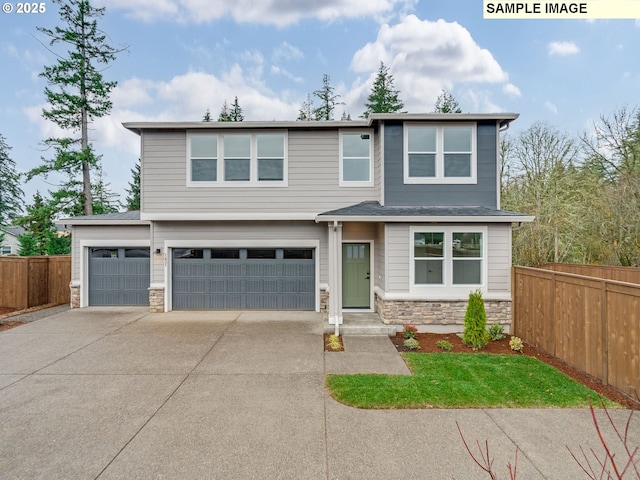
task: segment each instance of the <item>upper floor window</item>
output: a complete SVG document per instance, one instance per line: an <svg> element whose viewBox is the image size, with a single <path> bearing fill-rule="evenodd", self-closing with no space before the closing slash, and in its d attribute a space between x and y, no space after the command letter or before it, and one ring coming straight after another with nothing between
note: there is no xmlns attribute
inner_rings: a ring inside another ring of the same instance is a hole
<svg viewBox="0 0 640 480"><path fill-rule="evenodd" d="M207 186L211 185L228 186L281 186L286 185L286 133L230 133L220 134L191 132L188 136L188 183L192 186Z"/></svg>
<svg viewBox="0 0 640 480"><path fill-rule="evenodd" d="M406 124L404 130L404 182L416 184L425 183L448 183L453 184L476 183L477 168L476 147L476 132L475 125L468 124L458 125L440 125Z"/></svg>
<svg viewBox="0 0 640 480"><path fill-rule="evenodd" d="M372 173L372 137L370 133L366 132L342 132L340 136L340 185L357 186L370 186L373 184Z"/></svg>

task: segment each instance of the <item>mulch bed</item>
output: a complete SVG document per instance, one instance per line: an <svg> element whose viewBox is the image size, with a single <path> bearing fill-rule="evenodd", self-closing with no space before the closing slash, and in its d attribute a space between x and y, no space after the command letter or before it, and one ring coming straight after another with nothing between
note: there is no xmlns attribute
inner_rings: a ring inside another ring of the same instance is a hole
<svg viewBox="0 0 640 480"><path fill-rule="evenodd" d="M549 354L530 344L523 342L524 346L522 354L534 357L551 366L603 396L629 409L640 410L640 401L629 396L611 386L603 385L601 381L586 373L582 372L561 360ZM436 341L443 340L450 342L453 346L452 352L463 353L484 353L497 354L520 355L520 353L513 351L509 345L510 336L506 335L505 339L494 341L489 341L487 347L476 352L470 347L462 343L462 339L455 334L417 333L416 338L420 344L421 348L412 352L425 353L443 353L443 350L436 345ZM394 337L390 337L399 352L408 352L412 351L403 346L404 340L401 332Z"/></svg>

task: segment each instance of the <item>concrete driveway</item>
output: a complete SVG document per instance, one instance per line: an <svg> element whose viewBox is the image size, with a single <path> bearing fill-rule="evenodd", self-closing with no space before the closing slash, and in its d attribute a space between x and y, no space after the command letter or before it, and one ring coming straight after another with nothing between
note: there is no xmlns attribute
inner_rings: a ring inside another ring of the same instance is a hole
<svg viewBox="0 0 640 480"><path fill-rule="evenodd" d="M156 478L179 479L296 479L487 478L466 454L455 425L458 421L469 441L488 439L499 477L507 478L506 463L512 461L516 443L519 447L518 479L560 479L585 478L564 447L598 446L588 410L424 410L368 411L345 407L332 400L324 388L325 373L373 372L405 374L409 372L387 337L345 337L347 353L324 353L322 346L322 318L314 313L217 312L150 314L143 308L113 308L80 309L59 313L0 334L0 479L137 479ZM640 422L636 417L631 430L631 441L640 445ZM613 418L622 423L628 412L615 410Z"/></svg>

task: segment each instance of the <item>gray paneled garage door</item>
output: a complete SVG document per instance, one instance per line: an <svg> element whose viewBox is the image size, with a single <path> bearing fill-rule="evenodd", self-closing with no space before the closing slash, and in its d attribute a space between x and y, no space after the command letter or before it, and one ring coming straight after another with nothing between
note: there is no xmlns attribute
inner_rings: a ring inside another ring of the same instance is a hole
<svg viewBox="0 0 640 480"><path fill-rule="evenodd" d="M150 253L148 247L116 248L109 248L95 247L89 249L89 305L97 306L118 305L149 305L150 267Z"/></svg>
<svg viewBox="0 0 640 480"><path fill-rule="evenodd" d="M175 310L315 310L315 250L311 248L202 248L200 249L173 249L172 262L172 305Z"/></svg>

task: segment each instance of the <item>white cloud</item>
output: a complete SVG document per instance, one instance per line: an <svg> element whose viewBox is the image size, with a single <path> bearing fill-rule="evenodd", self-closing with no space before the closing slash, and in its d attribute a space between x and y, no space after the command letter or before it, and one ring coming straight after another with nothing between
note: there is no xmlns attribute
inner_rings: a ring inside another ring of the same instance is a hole
<svg viewBox="0 0 640 480"><path fill-rule="evenodd" d="M558 56L574 55L579 53L579 47L573 42L550 42L548 45L548 51L549 55L560 55Z"/></svg>
<svg viewBox="0 0 640 480"><path fill-rule="evenodd" d="M281 45L274 49L272 56L273 62L277 63L285 61L286 62L303 60L304 56L303 52L297 47L292 45L285 41Z"/></svg>
<svg viewBox="0 0 640 480"><path fill-rule="evenodd" d="M357 72L368 73L369 77L361 85L361 99L365 98L382 60L389 69L407 109L413 111L432 111L435 100L443 88L451 91L455 83L500 83L508 81L508 76L488 50L482 48L476 43L467 29L455 22L421 20L413 15L408 15L398 24L391 26L387 24L381 26L376 40L367 44L354 54L350 68Z"/></svg>
<svg viewBox="0 0 640 480"><path fill-rule="evenodd" d="M558 110L557 106L549 101L546 101L544 105L550 112L557 115L558 114Z"/></svg>
<svg viewBox="0 0 640 480"><path fill-rule="evenodd" d="M221 0L214 2L207 0L109 0L109 7L127 10L129 16L149 22L172 20L184 23L205 23L222 18L229 17L240 23L254 23L275 25L281 27L295 23L306 18L314 18L324 21L334 21L344 18L360 18L371 17L381 20L387 19L393 15L395 11L405 11L415 4L418 0L334 0L330 1L314 0L303 1L283 0ZM107 1L102 0L103 5Z"/></svg>
<svg viewBox="0 0 640 480"><path fill-rule="evenodd" d="M515 97L521 97L521 92L519 88L513 84L511 83L507 83L505 84L504 84L502 89L504 93L510 96Z"/></svg>

